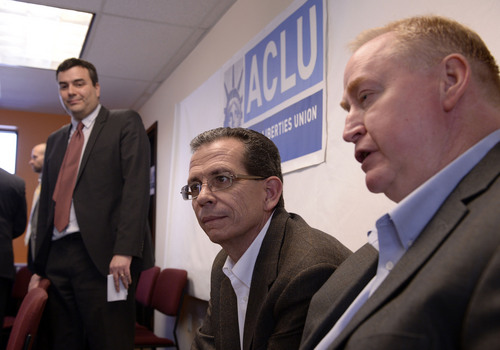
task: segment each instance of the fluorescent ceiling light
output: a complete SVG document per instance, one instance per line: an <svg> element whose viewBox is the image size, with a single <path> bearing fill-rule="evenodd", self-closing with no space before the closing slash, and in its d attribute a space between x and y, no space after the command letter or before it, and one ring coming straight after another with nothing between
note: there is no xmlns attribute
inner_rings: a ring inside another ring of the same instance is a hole
<svg viewBox="0 0 500 350"><path fill-rule="evenodd" d="M59 64L67 58L80 56L93 17L92 13L82 12L9 0L0 0L0 64L50 69L56 69Z"/></svg>

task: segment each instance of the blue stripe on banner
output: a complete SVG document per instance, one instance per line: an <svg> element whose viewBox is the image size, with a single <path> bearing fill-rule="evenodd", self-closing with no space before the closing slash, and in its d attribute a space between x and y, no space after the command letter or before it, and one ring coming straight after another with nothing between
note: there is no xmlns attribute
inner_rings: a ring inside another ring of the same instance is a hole
<svg viewBox="0 0 500 350"><path fill-rule="evenodd" d="M314 94L303 99L259 123L248 127L251 129L263 133L275 143L280 152L282 162L284 162L321 150L322 146L323 96L323 89Z"/></svg>

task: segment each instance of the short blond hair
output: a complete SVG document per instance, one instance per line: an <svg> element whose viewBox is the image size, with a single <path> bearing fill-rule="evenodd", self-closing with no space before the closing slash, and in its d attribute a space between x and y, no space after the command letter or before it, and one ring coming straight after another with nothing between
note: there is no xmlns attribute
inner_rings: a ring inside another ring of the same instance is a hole
<svg viewBox="0 0 500 350"><path fill-rule="evenodd" d="M472 71L478 82L489 91L493 90L494 99L498 99L500 95L500 79L498 65L485 44L478 34L469 28L453 20L438 16L418 16L392 22L382 27L367 30L361 33L357 37L350 45L350 49L354 52L370 40L387 33L393 33L395 39L394 54L407 57L412 65L429 67L439 63L445 57L451 54L456 53L463 55L468 61L471 66Z"/></svg>

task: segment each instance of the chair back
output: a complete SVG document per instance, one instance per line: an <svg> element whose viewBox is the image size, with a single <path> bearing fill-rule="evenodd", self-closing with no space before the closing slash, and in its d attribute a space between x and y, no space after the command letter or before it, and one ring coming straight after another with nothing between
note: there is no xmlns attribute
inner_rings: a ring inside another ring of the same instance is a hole
<svg viewBox="0 0 500 350"><path fill-rule="evenodd" d="M38 287L44 289L46 291L47 291L50 285L50 281L46 278L42 278L39 283Z"/></svg>
<svg viewBox="0 0 500 350"><path fill-rule="evenodd" d="M160 272L157 280L152 299L152 307L164 314L170 316L176 316L182 300L183 293L187 283L187 271L182 269L166 268Z"/></svg>
<svg viewBox="0 0 500 350"><path fill-rule="evenodd" d="M19 300L20 303L28 291L29 282L30 282L32 274L28 267L22 266L16 273L12 289L12 296L15 300Z"/></svg>
<svg viewBox="0 0 500 350"><path fill-rule="evenodd" d="M41 317L47 301L47 292L42 288L37 287L30 290L24 298L14 322L7 346L6 350L30 350L37 332Z"/></svg>
<svg viewBox="0 0 500 350"><path fill-rule="evenodd" d="M153 293L159 273L160 274L161 269L157 266L152 267L152 268L142 271L139 278L136 290L136 301L142 305L147 307L151 306L151 302Z"/></svg>

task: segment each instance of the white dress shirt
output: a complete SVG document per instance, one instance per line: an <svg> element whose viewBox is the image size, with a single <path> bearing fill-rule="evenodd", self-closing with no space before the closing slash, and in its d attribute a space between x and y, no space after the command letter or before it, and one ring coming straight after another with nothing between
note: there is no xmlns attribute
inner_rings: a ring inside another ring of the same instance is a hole
<svg viewBox="0 0 500 350"><path fill-rule="evenodd" d="M250 246L235 264L229 256L228 256L223 267L224 274L230 279L232 286L237 298L238 321L241 350L243 347L243 339L245 320L247 307L253 273L254 267L264 238L270 225L272 214L265 225Z"/></svg>

